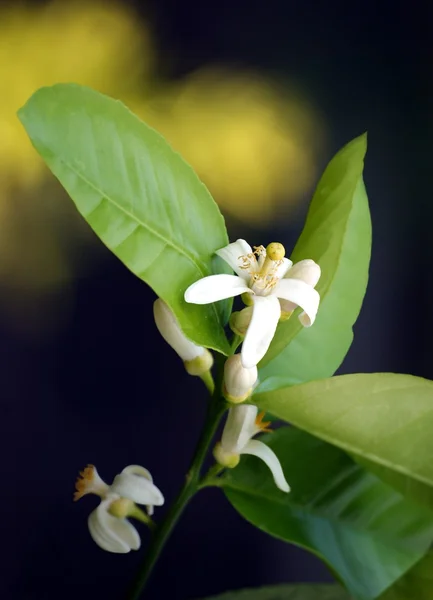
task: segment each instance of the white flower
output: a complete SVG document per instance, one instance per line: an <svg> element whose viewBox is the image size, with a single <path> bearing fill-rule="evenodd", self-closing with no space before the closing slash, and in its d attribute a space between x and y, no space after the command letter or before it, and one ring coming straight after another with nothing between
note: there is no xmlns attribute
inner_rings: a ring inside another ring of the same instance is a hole
<svg viewBox="0 0 433 600"><path fill-rule="evenodd" d="M125 517L134 517L149 524L150 519L135 503L147 505L147 510L149 515L153 513L153 506L161 506L164 502L163 495L154 484L149 471L139 465L131 465L125 468L120 474L116 476L111 486L107 485L100 477L94 465L88 465L80 474L75 485L74 501L87 494L95 494L101 497L101 504L89 515L88 524L90 533L94 541L104 550L115 553L126 553L132 550L138 550L140 546L140 537L134 526Z"/></svg>
<svg viewBox="0 0 433 600"><path fill-rule="evenodd" d="M224 367L224 391L228 400L233 403L240 403L244 401L250 396L255 385L258 379L258 371L256 366L249 368L243 367L240 354L235 354L226 360Z"/></svg>
<svg viewBox="0 0 433 600"><path fill-rule="evenodd" d="M167 305L162 299L158 298L154 303L153 309L155 322L160 333L165 340L175 351L184 362L186 370L192 375L200 375L212 368L213 360L212 354L206 349L195 344L186 337L182 331L173 313Z"/></svg>
<svg viewBox="0 0 433 600"><path fill-rule="evenodd" d="M185 293L185 301L196 304L205 304L243 294L250 294L253 304L253 314L243 344L241 354L243 367L250 368L255 366L264 356L271 342L281 315L280 299L301 307L303 311L298 318L304 327L312 326L316 316L320 300L318 292L304 280L290 276L292 262L284 257L285 251L283 245L276 243L269 244L266 249L262 246L252 249L245 240L240 239L217 251L218 255L226 261L236 273L236 275L221 274L209 276L199 280L190 286ZM297 264L293 268L296 276Z"/></svg>
<svg viewBox="0 0 433 600"><path fill-rule="evenodd" d="M269 431L269 422L262 422L264 413L257 414L258 410L256 406L250 405L241 405L230 408L221 441L215 446L214 455L217 462L223 466L230 468L236 467L242 454L254 455L264 461L271 471L276 485L282 491L289 492L290 488L285 478L279 459L267 445L260 441L251 439L258 433Z"/></svg>

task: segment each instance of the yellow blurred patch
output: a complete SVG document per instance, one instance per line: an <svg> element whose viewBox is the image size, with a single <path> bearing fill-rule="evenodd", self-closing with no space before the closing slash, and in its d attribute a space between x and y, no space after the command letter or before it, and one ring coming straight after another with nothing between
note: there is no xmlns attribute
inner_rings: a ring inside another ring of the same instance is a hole
<svg viewBox="0 0 433 600"><path fill-rule="evenodd" d="M316 158L322 142L323 125L310 106L271 81L253 72L237 71L220 68L205 68L192 74L178 83L166 86L147 105L135 106L136 112L163 134L195 169L204 181L223 210L240 220L254 225L272 224L283 214L287 215L313 183L316 173Z"/></svg>

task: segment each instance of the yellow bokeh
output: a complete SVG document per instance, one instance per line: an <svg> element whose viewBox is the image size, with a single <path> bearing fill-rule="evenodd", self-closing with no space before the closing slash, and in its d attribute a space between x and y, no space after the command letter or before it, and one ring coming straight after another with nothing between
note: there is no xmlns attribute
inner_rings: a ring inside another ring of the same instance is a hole
<svg viewBox="0 0 433 600"><path fill-rule="evenodd" d="M316 168L316 157L322 141L323 127L313 110L303 102L269 80L252 72L231 70L220 68L205 68L194 73L177 83L165 86L150 102L135 107L136 112L163 134L195 169L209 188L223 211L241 220L257 225L271 224L297 204L314 180Z"/></svg>
<svg viewBox="0 0 433 600"><path fill-rule="evenodd" d="M16 116L16 112L37 88L42 86L67 81L89 85L105 93L126 97L130 93L135 92L143 77L147 77L153 67L152 46L148 30L141 25L134 14L122 5L108 2L55 2L33 7L15 3L8 8L0 8L0 71L2 92L0 96L0 128L2 140L0 146L0 193L8 186L18 183L21 188L33 186L39 182L43 172L42 163L31 146L23 129Z"/></svg>

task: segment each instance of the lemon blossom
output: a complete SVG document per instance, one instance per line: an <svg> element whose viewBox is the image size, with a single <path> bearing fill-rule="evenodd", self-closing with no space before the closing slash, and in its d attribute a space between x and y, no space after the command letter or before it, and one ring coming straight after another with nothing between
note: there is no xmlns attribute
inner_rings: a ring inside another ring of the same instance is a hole
<svg viewBox="0 0 433 600"><path fill-rule="evenodd" d="M226 360L224 367L224 395L229 401L235 404L243 402L249 397L258 381L258 371L256 366L249 368L243 367L240 354L234 354Z"/></svg>
<svg viewBox="0 0 433 600"><path fill-rule="evenodd" d="M75 501L87 494L95 494L101 497L101 503L90 515L88 519L88 527L93 540L104 550L115 553L127 553L131 550L138 550L141 544L139 534L133 525L126 518L133 517L148 524L150 523L149 515L153 513L153 506L161 506L164 502L163 495L155 485L148 470L138 465L130 465L117 475L111 485L106 484L100 477L94 465L88 465L79 475L75 485L76 489L74 496ZM147 505L147 514L142 511L135 503Z"/></svg>
<svg viewBox="0 0 433 600"><path fill-rule="evenodd" d="M163 300L159 298L154 302L153 309L155 323L161 335L164 339L175 351L182 360L188 373L192 375L201 375L212 368L213 358L211 353L207 349L195 344L185 336L180 327L175 316L171 310Z"/></svg>
<svg viewBox="0 0 433 600"><path fill-rule="evenodd" d="M257 433L271 431L268 427L270 422L263 422L264 412L259 414L256 406L244 404L230 408L223 432L221 441L214 447L214 457L219 464L225 467L232 468L236 467L242 454L248 454L256 456L265 462L271 471L277 487L284 492L289 492L290 488L286 480L279 460L274 451L261 441L252 439Z"/></svg>
<svg viewBox="0 0 433 600"><path fill-rule="evenodd" d="M318 292L305 280L290 275L290 270L294 269L294 275L303 271L285 257L285 250L281 243L270 243L266 249L262 246L252 248L244 239L238 240L215 252L231 266L237 275L221 274L213 275L203 278L192 284L185 292L186 303L205 304L243 294L252 301L253 309L250 323L247 330L241 351L242 363L245 368L252 368L262 359L269 347L282 313L280 300L290 302L289 311L291 306L299 306L304 310L298 317L304 327L312 326L316 316L320 300ZM283 313L288 312L283 306Z"/></svg>

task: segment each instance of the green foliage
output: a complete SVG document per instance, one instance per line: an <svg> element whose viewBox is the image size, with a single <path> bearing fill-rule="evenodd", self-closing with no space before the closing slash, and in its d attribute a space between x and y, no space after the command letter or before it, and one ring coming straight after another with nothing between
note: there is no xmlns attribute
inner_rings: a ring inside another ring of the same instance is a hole
<svg viewBox="0 0 433 600"><path fill-rule="evenodd" d="M324 560L338 576L356 599L367 600L375 598L390 586L419 560L426 552L433 536L433 521L429 513L407 501L399 494L355 463L339 449L296 429L284 427L263 438L279 457L286 477L293 489L288 495L278 490L266 465L254 457L243 457L239 466L225 474L220 482L229 500L242 516L267 533L310 550Z"/></svg>
<svg viewBox="0 0 433 600"><path fill-rule="evenodd" d="M302 429L351 453L433 486L433 438L431 434L433 427L433 382L422 378L397 374L377 373L346 375L281 389L254 396L254 402L277 417L292 423Z"/></svg>
<svg viewBox="0 0 433 600"><path fill-rule="evenodd" d="M85 87L72 84L59 84L36 92L19 112L19 117L36 149L70 195L79 211L102 240L130 270L150 285L175 313L185 334L196 343L228 354L229 350L223 327L227 321L229 302L202 306L186 304L183 298L184 290L196 280L213 273L212 264L214 252L228 243L224 221L217 206L190 166L169 146L162 136L139 120L121 103ZM221 260L217 268L220 272L225 268Z"/></svg>
<svg viewBox="0 0 433 600"><path fill-rule="evenodd" d="M348 143L330 162L319 183L310 207L305 227L291 257L294 262L311 257L321 266L322 275L317 288L321 295L321 303L316 321L311 328L303 329L295 313L286 323L280 324L269 350L261 363L260 377L263 382L258 391L275 389L286 385L300 383L333 375L343 360L351 344L353 337L352 327L359 313L367 285L371 243L371 224L367 197L362 177L367 136L363 135Z"/></svg>
<svg viewBox="0 0 433 600"><path fill-rule="evenodd" d="M242 590L232 591L216 596L212 596L207 600L351 600L349 596L345 590L339 586L324 584L320 585L308 584L298 584L296 585L281 585L265 587L255 589L251 588Z"/></svg>
<svg viewBox="0 0 433 600"><path fill-rule="evenodd" d="M432 600L433 596L433 553L429 552L421 561L380 598L380 600Z"/></svg>

